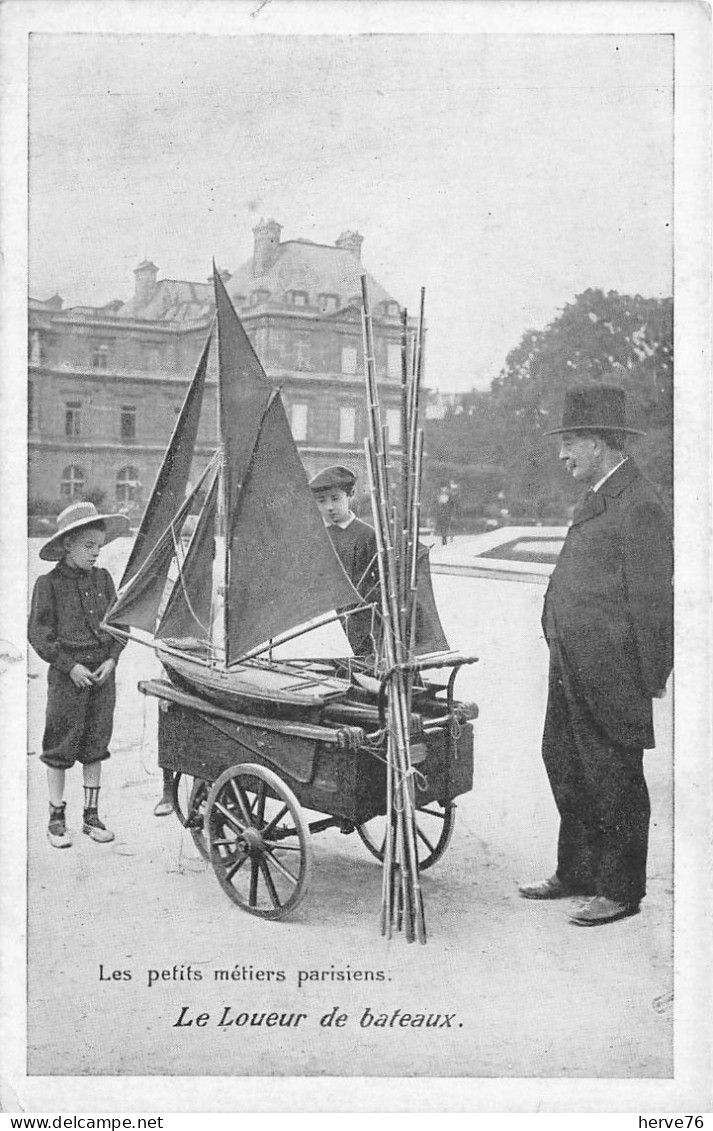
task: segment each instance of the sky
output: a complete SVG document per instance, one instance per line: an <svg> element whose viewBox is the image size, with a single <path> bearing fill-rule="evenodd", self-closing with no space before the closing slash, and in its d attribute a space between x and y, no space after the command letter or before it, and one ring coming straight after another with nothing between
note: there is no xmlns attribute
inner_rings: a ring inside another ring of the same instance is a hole
<svg viewBox="0 0 713 1131"><path fill-rule="evenodd" d="M331 245L345 228L361 231L363 265L414 315L424 286L428 331L426 384L449 393L488 387L527 330L544 328L575 295L591 287L659 298L672 293L672 37L667 35L222 35L33 34L30 51L29 289L35 299L60 293L66 305L99 305L134 294L133 270L144 257L154 261L161 277L206 281L213 260L232 270L252 255L254 225L263 217L279 221L283 240L303 238Z"/></svg>

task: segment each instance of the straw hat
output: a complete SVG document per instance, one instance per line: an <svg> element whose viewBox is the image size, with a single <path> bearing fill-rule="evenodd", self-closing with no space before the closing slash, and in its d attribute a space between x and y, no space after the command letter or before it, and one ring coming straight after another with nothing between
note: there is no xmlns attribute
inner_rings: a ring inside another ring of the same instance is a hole
<svg viewBox="0 0 713 1131"><path fill-rule="evenodd" d="M313 492L331 489L339 489L348 492L354 487L357 477L352 471L345 467L337 465L333 465L322 470L310 479L309 486Z"/></svg>
<svg viewBox="0 0 713 1131"><path fill-rule="evenodd" d="M613 385L602 384L568 389L565 393L565 399L561 427L545 432L547 436L567 432L593 431L602 432L612 431L640 435L646 435L642 431L629 427L626 423L626 397L624 389Z"/></svg>
<svg viewBox="0 0 713 1131"><path fill-rule="evenodd" d="M124 514L100 514L92 502L82 501L70 505L61 512L56 519L57 531L39 551L40 558L46 561L57 561L61 559L64 552L62 543L65 536L83 527L101 522L105 525L105 545L120 536L129 533L129 520Z"/></svg>

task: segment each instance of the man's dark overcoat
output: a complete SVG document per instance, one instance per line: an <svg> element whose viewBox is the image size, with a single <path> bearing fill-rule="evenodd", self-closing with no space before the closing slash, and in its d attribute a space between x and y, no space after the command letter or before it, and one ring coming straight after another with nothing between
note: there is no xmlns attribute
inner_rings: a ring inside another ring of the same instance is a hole
<svg viewBox="0 0 713 1131"><path fill-rule="evenodd" d="M572 682L592 718L610 740L624 747L645 748L653 747L652 694L664 688L673 664L672 523L659 494L630 458L605 481L597 492L589 492L575 515L546 594L542 623L548 643L556 642L572 678Z"/></svg>

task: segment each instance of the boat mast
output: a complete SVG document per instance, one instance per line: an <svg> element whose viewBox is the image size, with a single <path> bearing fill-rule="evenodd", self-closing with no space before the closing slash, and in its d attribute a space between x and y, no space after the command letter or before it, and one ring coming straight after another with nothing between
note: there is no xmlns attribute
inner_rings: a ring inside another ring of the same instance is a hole
<svg viewBox="0 0 713 1131"><path fill-rule="evenodd" d="M224 664L228 666L228 599L230 572L229 499L230 485L226 469L226 456L222 425L221 342L221 329L216 308L217 340L218 345L217 386L217 434L219 438L219 484L216 526L217 537L223 536L224 546L222 581L223 614L222 619ZM215 261L213 262L214 285L217 271Z"/></svg>

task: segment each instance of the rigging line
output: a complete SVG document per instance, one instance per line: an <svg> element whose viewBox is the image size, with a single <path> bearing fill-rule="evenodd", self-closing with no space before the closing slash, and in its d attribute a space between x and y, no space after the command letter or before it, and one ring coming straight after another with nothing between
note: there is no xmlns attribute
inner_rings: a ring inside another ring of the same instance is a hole
<svg viewBox="0 0 713 1131"><path fill-rule="evenodd" d="M176 535L176 532L172 524L171 530L178 568L178 576L176 580L176 584L180 583L187 606L191 615L202 631L208 636L210 635L209 631L199 618L192 606L184 580L183 573L183 563L180 562L179 555L179 547Z"/></svg>
<svg viewBox="0 0 713 1131"><path fill-rule="evenodd" d="M369 562L365 568L362 574L354 585L354 587L359 593L359 587L366 577L369 572L373 567L374 564L377 560L378 555L376 553Z"/></svg>

